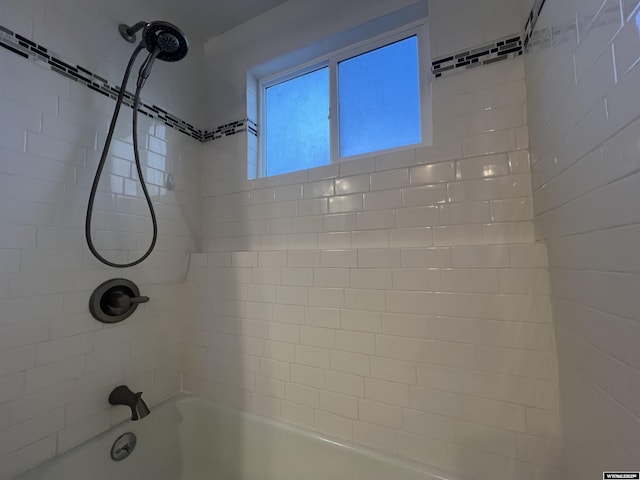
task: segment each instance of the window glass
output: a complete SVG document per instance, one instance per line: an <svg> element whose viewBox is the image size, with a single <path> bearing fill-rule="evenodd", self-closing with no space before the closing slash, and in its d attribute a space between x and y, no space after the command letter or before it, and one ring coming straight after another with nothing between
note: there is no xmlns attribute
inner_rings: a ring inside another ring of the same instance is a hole
<svg viewBox="0 0 640 480"><path fill-rule="evenodd" d="M325 67L268 87L265 91L265 107L266 111L265 126L264 162L265 168L264 175L269 176L330 164L329 83L329 68Z"/></svg>
<svg viewBox="0 0 640 480"><path fill-rule="evenodd" d="M339 141L340 157L346 157L413 144L421 143L420 92L418 56L418 41L416 35L408 38L339 62L338 68Z"/></svg>

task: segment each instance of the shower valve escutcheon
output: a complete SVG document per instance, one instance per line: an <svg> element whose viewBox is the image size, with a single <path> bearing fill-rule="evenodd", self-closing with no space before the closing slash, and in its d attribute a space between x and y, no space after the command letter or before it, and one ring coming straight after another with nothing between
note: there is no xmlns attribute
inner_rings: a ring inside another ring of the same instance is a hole
<svg viewBox="0 0 640 480"><path fill-rule="evenodd" d="M90 299L89 306L91 314L98 320L104 323L117 323L127 318L134 313L140 303L145 303L149 301L149 297L141 295L137 286L132 282L126 279L117 278L105 282L96 288Z"/></svg>

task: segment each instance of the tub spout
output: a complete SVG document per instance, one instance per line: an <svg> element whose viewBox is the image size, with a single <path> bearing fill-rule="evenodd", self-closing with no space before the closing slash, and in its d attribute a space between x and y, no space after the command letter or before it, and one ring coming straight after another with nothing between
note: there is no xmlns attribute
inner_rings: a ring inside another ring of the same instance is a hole
<svg viewBox="0 0 640 480"><path fill-rule="evenodd" d="M144 418L151 412L142 398L142 392L134 393L126 385L120 385L113 390L109 396L108 400L111 405L125 405L131 408L132 415L130 420L135 421Z"/></svg>

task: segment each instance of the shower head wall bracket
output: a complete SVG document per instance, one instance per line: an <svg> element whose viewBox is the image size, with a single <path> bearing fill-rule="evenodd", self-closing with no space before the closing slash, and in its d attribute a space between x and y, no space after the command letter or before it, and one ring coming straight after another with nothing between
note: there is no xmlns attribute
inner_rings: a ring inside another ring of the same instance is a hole
<svg viewBox="0 0 640 480"><path fill-rule="evenodd" d="M140 292L136 284L128 280L120 278L116 278L107 281L98 286L90 297L89 308L92 316L102 323L117 323L123 321L134 313L140 303L145 303L149 301L149 297L140 295Z"/></svg>

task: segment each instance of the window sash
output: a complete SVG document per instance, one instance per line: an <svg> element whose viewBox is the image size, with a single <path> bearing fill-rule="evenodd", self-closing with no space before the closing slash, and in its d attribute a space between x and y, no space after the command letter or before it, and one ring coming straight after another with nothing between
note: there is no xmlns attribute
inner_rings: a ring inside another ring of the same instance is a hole
<svg viewBox="0 0 640 480"><path fill-rule="evenodd" d="M262 79L258 81L259 102L258 113L261 125L266 125L266 114L265 101L267 88L287 81L321 68L329 67L329 92L330 146L330 164L381 155L392 152L418 148L431 144L431 112L429 108L431 78L428 58L427 27L426 19L422 19L411 24L391 32L386 33L322 56L304 64L278 73ZM421 134L421 142L416 144L402 146L345 157L340 157L338 90L338 63L414 36L418 39L418 58ZM258 145L257 178L265 177L267 172L266 145L266 135L261 127ZM304 167L293 171L305 170Z"/></svg>

